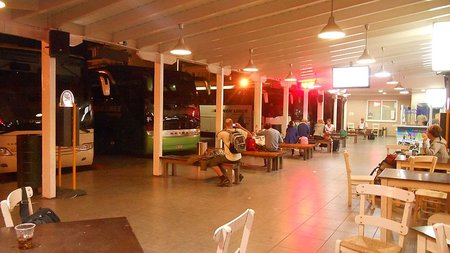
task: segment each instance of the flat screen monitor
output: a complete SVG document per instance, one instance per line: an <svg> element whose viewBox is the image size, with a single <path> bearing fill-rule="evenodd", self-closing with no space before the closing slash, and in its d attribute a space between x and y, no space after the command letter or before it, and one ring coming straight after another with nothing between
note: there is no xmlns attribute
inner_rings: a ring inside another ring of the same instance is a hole
<svg viewBox="0 0 450 253"><path fill-rule="evenodd" d="M332 83L333 89L338 89L359 88L370 88L370 70L368 66L357 67L336 67L332 69Z"/></svg>

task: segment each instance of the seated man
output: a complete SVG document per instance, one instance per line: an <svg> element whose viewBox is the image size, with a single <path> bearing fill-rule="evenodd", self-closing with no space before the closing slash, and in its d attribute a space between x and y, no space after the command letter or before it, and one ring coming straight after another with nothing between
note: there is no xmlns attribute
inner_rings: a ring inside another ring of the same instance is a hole
<svg viewBox="0 0 450 253"><path fill-rule="evenodd" d="M267 151L274 152L278 150L279 148L279 144L283 143L283 139L281 133L277 130L273 128L272 127L271 123L265 123L264 126L264 130L260 131L261 132L256 133L256 135L265 137L265 143L263 147L261 147L262 150ZM267 159L264 159L265 165L267 165Z"/></svg>
<svg viewBox="0 0 450 253"><path fill-rule="evenodd" d="M252 136L251 132L244 128L238 123L233 124L233 120L230 118L225 119L225 128L217 134L218 141L222 140L224 145L222 154L218 154L211 158L206 161L202 161L204 167L212 167L217 174L220 178L219 186L229 186L231 182L227 175L227 173L223 166L224 163L232 163L236 162L240 160L242 156L240 153L232 153L230 150L230 142L231 144L230 135L230 131L237 131L242 134L245 138L248 136ZM243 175L239 175L239 180L243 179Z"/></svg>
<svg viewBox="0 0 450 253"><path fill-rule="evenodd" d="M361 118L361 120L359 124L358 123L357 133L362 133L364 136L364 138L365 140L368 133L368 129L367 129L368 127L367 122L365 122L364 118Z"/></svg>

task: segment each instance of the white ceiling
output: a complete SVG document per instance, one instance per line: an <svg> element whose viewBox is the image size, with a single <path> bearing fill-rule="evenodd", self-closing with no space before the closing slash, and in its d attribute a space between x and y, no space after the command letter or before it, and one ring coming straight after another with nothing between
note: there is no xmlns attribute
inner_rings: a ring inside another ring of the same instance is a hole
<svg viewBox="0 0 450 253"><path fill-rule="evenodd" d="M370 24L368 36L369 51L372 56L377 59L377 63L371 65L372 71L377 71L382 63L405 87L417 90L424 88L444 88L443 77L435 74L431 69L431 39L432 23L439 21L450 21L450 0L334 0L334 15L337 23L347 34L345 38L333 41L320 40L317 35L330 17L331 1L321 0L139 0L6 0L7 8L0 10L0 32L40 39L46 39L48 29L58 29L82 36L86 39L111 43L119 43L126 41L128 45L143 51L167 53L175 44L179 36L178 23L184 23L183 33L186 43L194 53L189 59L205 63L218 64L236 69L244 67L249 59L249 49L254 48L253 61L260 69L261 75L274 79L283 79L289 73L289 63L293 64L294 74L301 79L302 69L311 68L319 83L324 87L330 87L331 66L348 66L360 56L364 48L365 39L364 24ZM386 79L372 78L371 83L372 90L384 89L393 94L392 86L385 85ZM381 47L385 50L382 56Z"/></svg>

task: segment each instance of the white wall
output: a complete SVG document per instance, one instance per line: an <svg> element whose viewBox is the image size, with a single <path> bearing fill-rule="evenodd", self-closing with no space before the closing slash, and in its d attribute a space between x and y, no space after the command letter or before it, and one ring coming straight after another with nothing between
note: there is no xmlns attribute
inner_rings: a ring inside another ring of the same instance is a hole
<svg viewBox="0 0 450 253"><path fill-rule="evenodd" d="M352 95L348 97L347 123L354 123L356 128L362 117L367 118L366 112L367 108L367 100L397 100L397 122L368 122L370 128L373 123L379 123L381 127L387 127L387 135L391 136L395 136L396 127L394 125L400 125L400 109L401 105L405 106L407 107L411 105L411 95L356 95Z"/></svg>

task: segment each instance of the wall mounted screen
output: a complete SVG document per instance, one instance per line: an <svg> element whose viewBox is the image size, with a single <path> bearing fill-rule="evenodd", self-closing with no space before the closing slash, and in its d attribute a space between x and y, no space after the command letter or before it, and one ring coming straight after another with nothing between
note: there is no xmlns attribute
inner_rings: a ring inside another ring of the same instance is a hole
<svg viewBox="0 0 450 253"><path fill-rule="evenodd" d="M351 67L333 68L332 71L333 89L352 88L370 88L370 70L368 66L362 66L360 67Z"/></svg>

